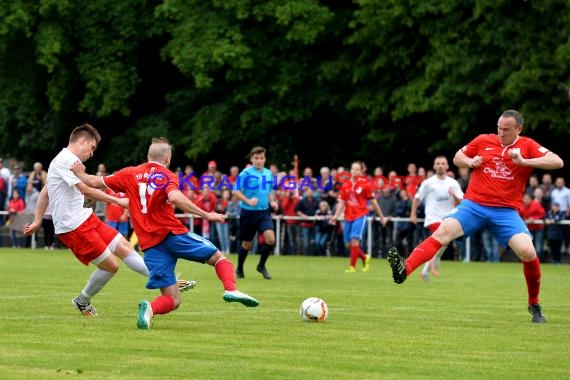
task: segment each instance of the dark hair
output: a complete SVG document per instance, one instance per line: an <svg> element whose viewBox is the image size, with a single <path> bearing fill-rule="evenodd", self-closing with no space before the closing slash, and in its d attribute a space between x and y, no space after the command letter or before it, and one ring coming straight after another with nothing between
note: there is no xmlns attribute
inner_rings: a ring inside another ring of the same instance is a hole
<svg viewBox="0 0 570 380"><path fill-rule="evenodd" d="M515 110L505 110L501 115L501 117L509 118L514 118L518 126L523 126L524 122L524 119L521 113Z"/></svg>
<svg viewBox="0 0 570 380"><path fill-rule="evenodd" d="M261 154L266 152L266 149L260 146L255 146L255 147L251 149L250 154L250 158L254 156L253 155L257 154Z"/></svg>
<svg viewBox="0 0 570 380"><path fill-rule="evenodd" d="M69 143L75 142L83 137L89 140L95 140L97 145L101 142L101 137L98 131L94 127L86 123L75 128L74 128L70 135Z"/></svg>
<svg viewBox="0 0 570 380"><path fill-rule="evenodd" d="M357 161L353 161L352 164L357 164L362 168L360 169L364 172L366 172L367 168L364 162L363 161L355 160Z"/></svg>

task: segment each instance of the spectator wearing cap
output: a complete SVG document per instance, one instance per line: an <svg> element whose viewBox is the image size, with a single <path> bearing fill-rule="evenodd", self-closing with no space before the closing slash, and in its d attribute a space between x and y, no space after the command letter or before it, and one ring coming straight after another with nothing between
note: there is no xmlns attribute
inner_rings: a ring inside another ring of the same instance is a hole
<svg viewBox="0 0 570 380"><path fill-rule="evenodd" d="M17 163L13 168L12 174L10 178L9 194L13 194L13 190L17 190L20 196L20 198L24 199L26 194L26 189L28 180L28 176L22 173L22 167Z"/></svg>
<svg viewBox="0 0 570 380"><path fill-rule="evenodd" d="M215 174L217 170L217 164L214 160L208 162L208 166L207 170L202 174L205 176L209 176L214 177Z"/></svg>

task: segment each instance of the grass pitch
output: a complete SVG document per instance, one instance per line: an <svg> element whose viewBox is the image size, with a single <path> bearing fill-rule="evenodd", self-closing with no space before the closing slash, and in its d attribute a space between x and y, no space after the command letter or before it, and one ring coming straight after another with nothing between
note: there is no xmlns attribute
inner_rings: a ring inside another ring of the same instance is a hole
<svg viewBox="0 0 570 380"><path fill-rule="evenodd" d="M261 305L255 309L222 302L222 285L211 266L179 261L178 269L184 278L198 280L197 288L184 294L180 308L168 315L156 315L151 331L140 331L136 328L137 306L140 299L153 299L157 292L144 289L145 279L124 266L93 302L99 313L97 318L84 318L70 305L70 300L81 290L94 267L84 267L67 251L20 250L0 249L0 376L4 379L398 379L562 379L570 377L570 266L543 265L541 301L548 323L543 325L532 324L526 308L526 288L520 263L474 263L442 262L442 277L423 283L416 272L404 285L394 285L386 260L373 259L370 272L344 273L348 258L270 257L268 267L275 279L266 282L255 270L258 258L250 255L245 268L246 278L237 282L240 289L259 299ZM303 299L312 296L322 297L329 306L329 318L323 323L301 322L298 309ZM236 255L229 257L235 263Z"/></svg>

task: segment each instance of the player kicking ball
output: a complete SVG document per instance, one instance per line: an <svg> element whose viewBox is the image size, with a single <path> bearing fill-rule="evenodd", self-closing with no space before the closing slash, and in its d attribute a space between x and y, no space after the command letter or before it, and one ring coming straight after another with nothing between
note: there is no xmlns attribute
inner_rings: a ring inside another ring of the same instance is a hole
<svg viewBox="0 0 570 380"><path fill-rule="evenodd" d="M148 330L154 315L169 313L179 307L181 300L175 274L176 260L181 259L209 264L214 267L217 275L224 287L223 301L236 302L248 307L256 307L259 303L256 299L238 290L236 286L236 278L233 264L209 241L202 237L189 231L187 227L175 216L174 207L214 222L223 222L226 216L213 212L206 212L198 207L179 190L178 176L168 169L172 154L172 147L166 139L154 138L148 150L148 162L137 166L124 168L111 175L102 177L86 174L84 165L78 161L71 168L74 174L90 187L99 188L107 187L116 192L124 192L129 200L128 206L134 230L138 237L140 246L144 253L144 261L150 272L147 289L160 289L161 294L152 301L142 300L139 305L138 328Z"/></svg>

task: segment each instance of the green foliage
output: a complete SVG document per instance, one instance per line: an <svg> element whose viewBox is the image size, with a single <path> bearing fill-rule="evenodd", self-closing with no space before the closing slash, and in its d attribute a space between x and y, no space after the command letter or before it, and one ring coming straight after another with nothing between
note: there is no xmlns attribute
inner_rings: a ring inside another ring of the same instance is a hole
<svg viewBox="0 0 570 380"><path fill-rule="evenodd" d="M399 165L402 154L419 161L435 153L450 154L477 133L493 131L498 113L507 108L517 108L525 114L528 132L540 141L557 149L567 135L570 76L570 6L566 0L527 1L499 0L420 2L408 0L355 0L347 3L322 0L165 0L160 2L141 0L100 0L73 2L68 0L0 1L0 131L0 153L36 161L38 154L51 155L54 147L64 144L72 127L86 121L104 128L109 143L100 154L114 162L142 160L133 156L146 151L147 137L160 132L179 144L182 160L201 160L222 155L234 160L243 158L252 145L264 144L287 166L293 154L300 154L307 164L345 163L357 157L387 166ZM314 150L314 134L326 143L326 149Z"/></svg>

